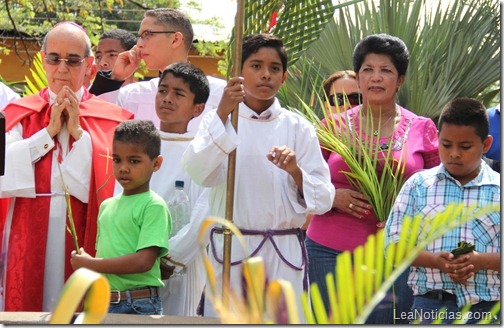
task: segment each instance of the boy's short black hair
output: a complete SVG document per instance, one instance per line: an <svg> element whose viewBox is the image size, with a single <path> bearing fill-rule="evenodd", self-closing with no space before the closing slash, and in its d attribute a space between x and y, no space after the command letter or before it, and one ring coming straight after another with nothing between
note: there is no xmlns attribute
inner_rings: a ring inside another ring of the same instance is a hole
<svg viewBox="0 0 504 328"><path fill-rule="evenodd" d="M242 48L242 66L247 58L253 54L258 52L262 48L271 48L276 50L280 58L282 64L283 72L286 72L287 68L288 57L287 52L282 41L277 37L273 35L265 34L253 34L245 37L243 41Z"/></svg>
<svg viewBox="0 0 504 328"><path fill-rule="evenodd" d="M399 76L405 75L409 64L409 52L407 47L403 41L399 38L388 34L383 33L381 34L375 34L367 36L358 43L354 49L353 60L354 71L358 73L367 55L372 53L375 54L379 54L388 55L396 68Z"/></svg>
<svg viewBox="0 0 504 328"><path fill-rule="evenodd" d="M187 51L191 49L194 36L193 28L191 23L189 17L181 11L176 9L170 8L158 8L156 9L147 10L144 14L144 17L150 17L155 19L157 25L161 24L166 26L165 27L174 31L182 33L184 40L184 45Z"/></svg>
<svg viewBox="0 0 504 328"><path fill-rule="evenodd" d="M126 50L129 50L135 46L137 42L137 39L135 35L123 29L113 29L102 33L99 39L100 40L107 39L111 39L118 40L123 48Z"/></svg>
<svg viewBox="0 0 504 328"><path fill-rule="evenodd" d="M479 101L475 99L464 97L452 100L445 105L439 117L438 126L440 132L444 123L462 126L470 126L474 127L476 133L483 141L488 137L489 129L489 121L487 112L485 106Z"/></svg>
<svg viewBox="0 0 504 328"><path fill-rule="evenodd" d="M114 142L118 141L136 145L143 147L144 152L153 160L160 155L161 143L160 133L151 120L128 120L121 123L116 127L113 140Z"/></svg>
<svg viewBox="0 0 504 328"><path fill-rule="evenodd" d="M183 79L189 86L190 90L194 95L194 104L199 104L204 103L208 100L210 91L209 87L209 83L207 78L203 71L189 62L176 62L178 63L173 63L166 67L162 73L159 81L158 86L160 85L164 77L169 73L173 75L174 77Z"/></svg>

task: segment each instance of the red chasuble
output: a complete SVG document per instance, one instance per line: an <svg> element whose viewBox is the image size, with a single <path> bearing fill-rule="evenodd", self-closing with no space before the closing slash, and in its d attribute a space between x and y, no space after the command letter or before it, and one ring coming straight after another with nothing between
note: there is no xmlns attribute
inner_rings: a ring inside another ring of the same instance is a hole
<svg viewBox="0 0 504 328"><path fill-rule="evenodd" d="M11 226L7 257L5 303L5 311L41 311L43 299L44 271L50 202L50 197L41 196L34 198L16 197L13 217ZM71 196L72 212L79 243L89 253L94 256L97 230L97 218L99 207L102 201L114 195L114 180L111 156L114 130L120 122L133 118L133 115L120 107L97 98L85 90L79 107L81 128L90 134L92 143L92 165L88 205ZM39 94L22 98L8 105L4 111L6 118L6 131L12 129L18 122L23 125L23 138L28 138L48 125L50 114L50 108L48 102L48 88L42 90ZM35 164L35 181L37 194L51 193L52 149ZM70 255L74 247L70 233L66 233L65 246L65 281L73 271L70 262ZM2 218L2 232L4 227L5 218ZM70 145L74 142L71 136Z"/></svg>

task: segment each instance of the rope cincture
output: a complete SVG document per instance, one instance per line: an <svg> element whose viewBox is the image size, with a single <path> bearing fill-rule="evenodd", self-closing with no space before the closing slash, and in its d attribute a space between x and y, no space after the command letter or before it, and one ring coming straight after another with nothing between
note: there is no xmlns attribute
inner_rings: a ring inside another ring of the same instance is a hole
<svg viewBox="0 0 504 328"><path fill-rule="evenodd" d="M256 236L261 235L264 237L259 244L250 255L250 257L254 257L266 242L268 239L271 242L276 252L282 261L291 268L298 271L304 271L303 276L303 288L306 292L308 289L308 277L306 268L306 264L308 261L307 253L303 236L300 228L293 228L291 229L274 230L270 229L266 230L243 229L239 229L242 235ZM284 257L272 236L285 236L287 235L296 235L300 244L302 255L302 262L300 267L293 264ZM213 236L215 233L220 234L224 234L224 228L215 227L211 229L210 236L210 242L213 256L219 264L223 264L223 260L218 256ZM229 265L234 266L242 263L244 259L241 260L233 261Z"/></svg>

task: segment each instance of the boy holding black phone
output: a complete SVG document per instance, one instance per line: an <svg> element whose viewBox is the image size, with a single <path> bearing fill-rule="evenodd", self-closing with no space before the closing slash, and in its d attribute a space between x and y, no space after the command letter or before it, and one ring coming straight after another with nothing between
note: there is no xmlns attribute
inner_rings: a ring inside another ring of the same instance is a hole
<svg viewBox="0 0 504 328"><path fill-rule="evenodd" d="M488 317L491 309L500 299L500 208L477 217L450 231L438 239L430 243L418 256L412 264L407 284L413 289L414 296L412 321L418 319L425 324L441 317L444 323L449 323L461 317L461 309L468 303L472 303L468 323L475 323ZM431 169L416 173L406 182L397 197L386 226L387 244L398 241L403 217L419 215L432 216L444 210L448 204L464 202L465 208L483 208L500 203L500 175L494 171L482 160L482 155L491 147L492 137L488 134L489 126L488 117L484 106L477 100L466 98L459 98L448 103L441 113L438 124L439 152L442 164ZM438 312L444 307L444 312Z"/></svg>

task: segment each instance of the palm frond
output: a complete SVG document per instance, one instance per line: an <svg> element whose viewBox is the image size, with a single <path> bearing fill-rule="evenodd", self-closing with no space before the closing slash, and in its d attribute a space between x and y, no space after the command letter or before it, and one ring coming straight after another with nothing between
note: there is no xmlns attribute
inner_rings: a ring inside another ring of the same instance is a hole
<svg viewBox="0 0 504 328"><path fill-rule="evenodd" d="M407 155L407 149L403 147L399 155L399 160L392 157L393 141L390 137L386 150L382 150L380 145L374 140L371 131L377 130L379 136L381 123L379 122L376 130L370 117L371 109L366 111L367 118L365 126L359 125L358 131L351 127L348 118L345 114L338 111L336 115L328 117L324 111L324 121L320 120L316 112L298 96L298 100L301 105L300 110L291 109L306 117L314 125L322 147L341 156L351 171L344 172L351 184L365 195L379 221L383 221L387 219L395 198L404 182L405 159ZM324 101L314 94L319 103L323 106ZM363 121L361 112L359 109L359 122ZM349 99L343 99L347 103Z"/></svg>
<svg viewBox="0 0 504 328"><path fill-rule="evenodd" d="M222 323L239 323L258 324L262 323L293 324L299 323L299 318L293 287L286 281L277 279L267 284L264 265L262 257L251 257L242 235L237 227L229 221L221 218L209 217L204 220L199 231L198 240L208 279L208 288L206 296L210 299L221 319ZM208 230L216 223L226 227L236 236L245 254L245 259L242 263L244 286L247 297L243 299L230 289L225 289L224 292L230 301L225 303L218 292L215 274L203 243Z"/></svg>
<svg viewBox="0 0 504 328"><path fill-rule="evenodd" d="M37 53L34 57L33 64L34 68L30 68L31 78L25 75L25 79L27 84L25 87L25 95L30 95L38 93L39 91L48 86L48 83L45 70L42 64L42 59L40 53Z"/></svg>
<svg viewBox="0 0 504 328"><path fill-rule="evenodd" d="M331 0L321 0L317 1L309 0L293 1L275 0L273 1L263 0L257 1L245 1L245 7L243 35L248 35L258 33L267 33L276 35L282 40L286 48L289 57L288 66L294 64L304 52L310 44L317 40L320 34L332 16L335 9L339 7L333 5ZM234 53L234 32L233 32L226 52L227 62L232 64ZM228 65L227 77L231 75L231 65ZM276 24L274 21L273 16L276 16Z"/></svg>

